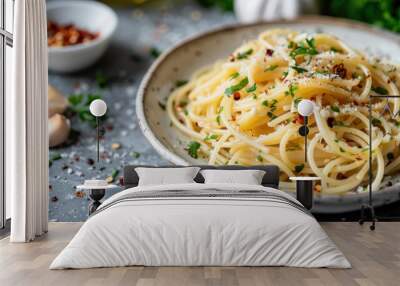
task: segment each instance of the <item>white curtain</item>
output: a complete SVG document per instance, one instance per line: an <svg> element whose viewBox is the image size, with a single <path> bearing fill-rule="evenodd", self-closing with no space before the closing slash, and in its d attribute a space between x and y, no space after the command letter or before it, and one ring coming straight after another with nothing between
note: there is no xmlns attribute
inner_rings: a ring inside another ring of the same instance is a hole
<svg viewBox="0 0 400 286"><path fill-rule="evenodd" d="M48 227L48 166L47 93L48 77L47 72L48 68L47 61L47 28L45 0L17 0L15 4L14 33L14 41L13 54L14 58L13 81L13 90L10 97L6 98L6 187L11 189L11 231L10 242L27 242L32 240L46 232Z"/></svg>

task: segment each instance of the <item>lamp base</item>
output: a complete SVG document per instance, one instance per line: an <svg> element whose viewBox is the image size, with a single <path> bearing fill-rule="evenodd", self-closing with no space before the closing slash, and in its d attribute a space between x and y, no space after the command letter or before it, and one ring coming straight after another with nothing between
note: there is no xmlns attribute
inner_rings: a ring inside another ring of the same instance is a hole
<svg viewBox="0 0 400 286"><path fill-rule="evenodd" d="M89 215L90 215L96 211L97 209L101 204L100 200L104 197L106 189L90 189L89 192L89 196L92 201L89 206Z"/></svg>
<svg viewBox="0 0 400 286"><path fill-rule="evenodd" d="M366 213L367 212L369 211L370 215L370 220L372 223L370 226L370 230L375 230L375 223L377 222L377 218L375 214L375 211L373 206L369 204L363 204L361 207L361 216L359 222L360 226L364 224L364 222L369 221L367 216Z"/></svg>

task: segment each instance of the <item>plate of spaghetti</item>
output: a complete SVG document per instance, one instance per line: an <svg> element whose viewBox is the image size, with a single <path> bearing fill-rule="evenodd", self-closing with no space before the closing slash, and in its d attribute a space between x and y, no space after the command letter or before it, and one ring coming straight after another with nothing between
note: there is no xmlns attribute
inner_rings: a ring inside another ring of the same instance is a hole
<svg viewBox="0 0 400 286"><path fill-rule="evenodd" d="M355 210L367 197L369 138L368 101L371 95L400 95L400 41L398 36L356 22L319 17L308 17L289 22L260 23L223 28L205 33L187 40L162 55L149 70L142 83L137 99L137 115L144 134L163 157L175 164L237 164L242 165L273 164L279 166L281 173L280 189L293 193L295 187L289 176L316 176L321 178L321 183L315 187L316 195L315 211L328 213ZM374 202L380 205L399 200L400 142L400 98L374 98L372 104L373 191L375 195ZM297 105L303 98L315 102L315 111L309 119L308 150L308 164L304 165L304 137L298 134L304 120L297 112Z"/></svg>

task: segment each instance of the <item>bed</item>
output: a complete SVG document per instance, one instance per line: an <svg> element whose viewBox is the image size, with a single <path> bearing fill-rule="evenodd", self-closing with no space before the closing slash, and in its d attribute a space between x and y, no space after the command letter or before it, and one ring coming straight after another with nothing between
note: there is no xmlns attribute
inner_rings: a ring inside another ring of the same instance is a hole
<svg viewBox="0 0 400 286"><path fill-rule="evenodd" d="M215 169L224 170L264 170L260 185L229 183L204 183L203 175L199 172L194 178L194 183L139 185L138 166L127 166L124 170L125 190L105 200L95 213L87 220L73 239L51 264L49 269L112 267L138 265L151 266L276 266L350 268L350 264L342 253L330 239L311 214L293 197L278 190L279 178L279 169L275 166L258 166L250 167L228 166L198 166L202 171Z"/></svg>

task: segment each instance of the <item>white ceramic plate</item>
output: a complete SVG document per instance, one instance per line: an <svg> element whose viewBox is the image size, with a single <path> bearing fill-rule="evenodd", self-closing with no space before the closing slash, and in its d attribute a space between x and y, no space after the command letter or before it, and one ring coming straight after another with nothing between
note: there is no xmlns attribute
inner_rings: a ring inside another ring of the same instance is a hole
<svg viewBox="0 0 400 286"><path fill-rule="evenodd" d="M217 29L195 36L182 42L162 55L151 67L143 79L137 96L136 109L140 126L144 134L160 155L172 163L180 165L201 164L207 164L204 160L191 158L184 148L190 140L172 127L165 111L160 107L160 103L165 102L176 81L189 79L193 72L200 68L211 64L217 60L226 57L239 46L248 40L256 38L259 33L267 29L276 28L288 28L300 31L313 32L324 32L336 35L352 47L378 57L390 59L395 62L400 63L400 37L392 33L384 31L356 22L334 18L313 16L300 18L294 21L288 21L230 26ZM341 196L331 196L317 197L313 211L328 213L334 213L359 209L361 203L366 201L368 197L366 193ZM399 200L400 187L395 186L374 194L374 205L382 205Z"/></svg>

